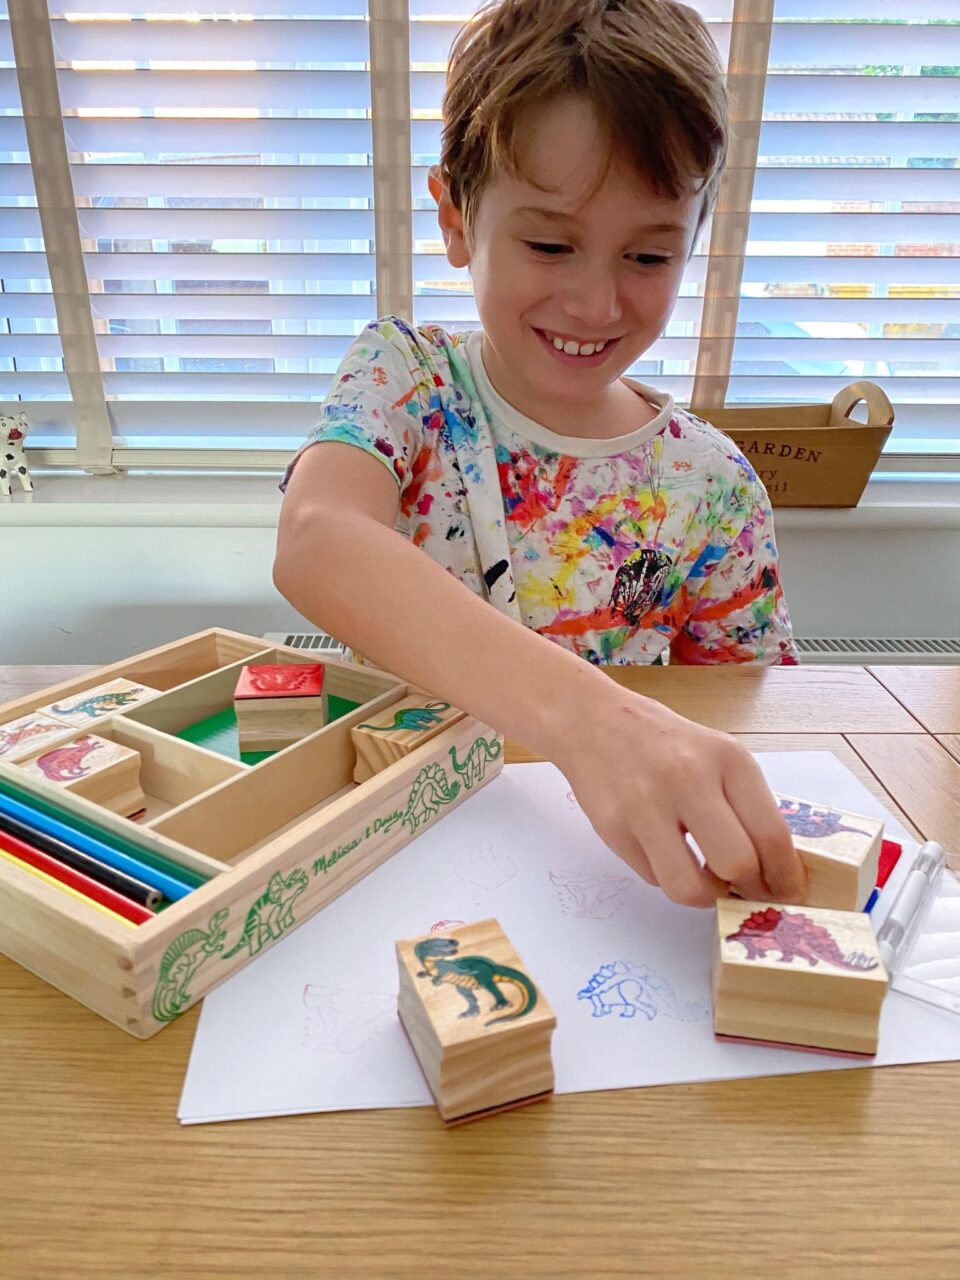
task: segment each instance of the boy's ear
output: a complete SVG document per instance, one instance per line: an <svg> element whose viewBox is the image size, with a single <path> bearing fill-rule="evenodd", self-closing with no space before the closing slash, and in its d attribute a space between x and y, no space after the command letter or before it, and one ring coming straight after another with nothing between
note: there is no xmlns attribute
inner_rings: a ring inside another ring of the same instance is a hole
<svg viewBox="0 0 960 1280"><path fill-rule="evenodd" d="M448 186L443 180L438 165L432 165L428 172L428 187L438 206L438 220L445 247L448 260L452 266L459 268L469 266L470 253L467 246L462 215L450 199Z"/></svg>

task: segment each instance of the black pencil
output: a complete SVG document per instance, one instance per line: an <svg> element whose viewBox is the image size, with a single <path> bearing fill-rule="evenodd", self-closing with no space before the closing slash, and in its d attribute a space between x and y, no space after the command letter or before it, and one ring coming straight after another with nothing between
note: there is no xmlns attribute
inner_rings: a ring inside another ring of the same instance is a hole
<svg viewBox="0 0 960 1280"><path fill-rule="evenodd" d="M5 814L0 814L0 830L25 841L56 860L149 909L156 910L163 898L159 890L125 873L100 862L89 855L74 849L56 838L38 831L16 818Z"/></svg>

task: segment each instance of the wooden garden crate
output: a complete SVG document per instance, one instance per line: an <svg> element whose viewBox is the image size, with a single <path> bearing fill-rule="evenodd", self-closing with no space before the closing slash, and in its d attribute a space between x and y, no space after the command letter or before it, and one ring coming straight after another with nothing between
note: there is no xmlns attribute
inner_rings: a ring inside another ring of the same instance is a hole
<svg viewBox="0 0 960 1280"><path fill-rule="evenodd" d="M893 426L894 411L882 388L868 381L860 381L843 388L829 405L748 406L698 410L690 410L730 436L762 479L774 507L856 507ZM868 418L864 425L849 415L862 400L867 404Z"/></svg>
<svg viewBox="0 0 960 1280"><path fill-rule="evenodd" d="M247 663L303 662L303 653L226 630L210 629L1 706L0 725L121 676L158 690L158 695L97 721L94 731L140 751L147 811L134 822L0 759L0 777L76 818L81 818L209 879L135 928L0 859L0 951L137 1038L149 1038L223 980L335 898L497 774L503 763L503 739L469 715L360 785L355 783L351 728L416 691L389 674L322 656L329 695L359 705L304 739L253 764L245 763L176 736L189 726L230 707L240 669Z"/></svg>

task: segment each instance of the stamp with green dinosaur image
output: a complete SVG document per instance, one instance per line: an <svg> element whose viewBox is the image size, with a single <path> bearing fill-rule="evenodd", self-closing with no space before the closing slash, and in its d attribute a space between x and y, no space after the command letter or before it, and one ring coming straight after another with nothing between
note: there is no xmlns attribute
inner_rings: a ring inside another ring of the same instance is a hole
<svg viewBox="0 0 960 1280"><path fill-rule="evenodd" d="M432 937L415 944L414 954L423 967L417 973L417 977L430 979L433 986L452 985L466 1002L466 1007L459 1015L460 1019L478 1016L481 1010L475 992L479 989L490 995L493 1001L490 1012L505 1009L509 1011L485 1021L485 1026L518 1019L532 1012L537 1003L537 991L530 979L519 970L480 955L458 956L460 944L456 938ZM519 992L519 1001L515 1008L499 988L510 984Z"/></svg>
<svg viewBox="0 0 960 1280"><path fill-rule="evenodd" d="M376 732L392 732L401 731L416 732L423 731L441 724L442 720L441 712L450 710L450 702L434 701L428 703L423 707L408 707L396 712L392 723L386 725L360 724L356 728Z"/></svg>

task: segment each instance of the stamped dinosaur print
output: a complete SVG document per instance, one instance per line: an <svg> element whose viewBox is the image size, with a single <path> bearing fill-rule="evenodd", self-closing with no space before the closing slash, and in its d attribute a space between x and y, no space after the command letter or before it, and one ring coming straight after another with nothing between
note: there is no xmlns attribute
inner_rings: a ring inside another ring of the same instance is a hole
<svg viewBox="0 0 960 1280"><path fill-rule="evenodd" d="M308 983L303 987L302 1000L305 1011L300 1043L306 1048L321 1053L352 1054L363 1050L396 1021L397 996L386 992L349 990L333 986Z"/></svg>
<svg viewBox="0 0 960 1280"><path fill-rule="evenodd" d="M841 969L864 972L879 968L878 961L856 951L845 956L830 931L802 913L771 907L767 907L748 916L735 932L724 936L727 942L739 942L745 947L747 960L776 959L778 952L780 962L790 964L795 959L805 959L812 968L822 962Z"/></svg>
<svg viewBox="0 0 960 1280"><path fill-rule="evenodd" d="M507 854L497 850L491 840L485 838L477 849L467 846L458 850L452 861L453 870L468 883L484 889L494 889L511 880L517 875L517 863Z"/></svg>
<svg viewBox="0 0 960 1280"><path fill-rule="evenodd" d="M519 970L478 955L458 956L460 944L457 939L446 937L430 937L417 943L414 948L415 956L423 967L417 972L417 977L430 979L433 986L452 985L466 1002L467 1007L459 1014L460 1018L476 1017L481 1013L476 991L483 991L493 998L490 1013L504 1008L510 1011L486 1020L485 1026L518 1019L530 1013L537 1004L537 990L528 977ZM519 1001L515 1008L500 989L503 985L511 985L518 991Z"/></svg>
<svg viewBox="0 0 960 1280"><path fill-rule="evenodd" d="M556 887L560 905L564 913L578 918L607 919L616 914L624 904L625 896L633 882L631 878L613 875L573 873L549 871L550 882Z"/></svg>
<svg viewBox="0 0 960 1280"><path fill-rule="evenodd" d="M299 868L295 868L285 877L278 871L271 876L264 893L253 903L248 912L241 936L233 948L222 955L221 959L228 960L246 947L252 959L264 946L280 938L295 922L293 915L293 903L308 888L309 879L307 873Z"/></svg>
<svg viewBox="0 0 960 1280"><path fill-rule="evenodd" d="M683 1021L697 1021L709 1016L709 1007L701 1002L680 1002L671 984L645 965L626 961L617 961L602 965L591 977L586 986L577 993L577 999L589 1001L593 1018L597 1018L617 1013L620 1018L633 1019L639 1011L651 1022L659 1013Z"/></svg>
<svg viewBox="0 0 960 1280"><path fill-rule="evenodd" d="M230 909L221 909L211 916L206 930L192 928L179 935L166 949L161 962L152 1005L153 1015L157 1021L170 1021L180 1013L192 998L188 985L200 967L213 955L222 950L227 932L222 928Z"/></svg>

